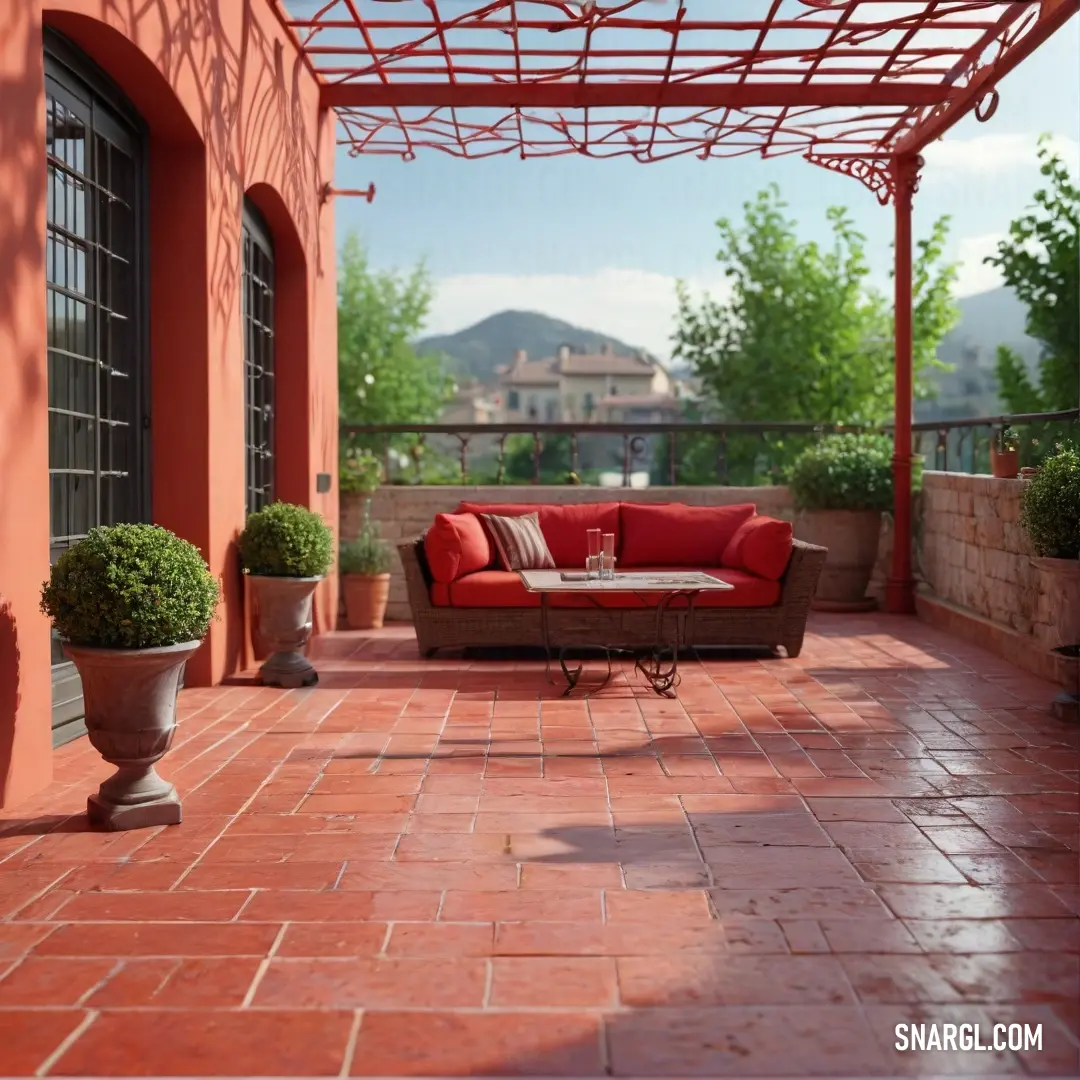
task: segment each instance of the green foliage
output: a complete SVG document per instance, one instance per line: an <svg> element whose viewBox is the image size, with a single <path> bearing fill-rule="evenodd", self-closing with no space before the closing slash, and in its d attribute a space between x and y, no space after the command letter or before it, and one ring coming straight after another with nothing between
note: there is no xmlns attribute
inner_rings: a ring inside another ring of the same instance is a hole
<svg viewBox="0 0 1080 1080"><path fill-rule="evenodd" d="M679 284L675 356L689 363L703 384L712 414L723 420L868 425L885 422L893 411L893 318L891 301L870 285L864 237L856 231L845 209L831 208L826 215L834 237L830 246L800 242L775 185L745 205L745 223L739 228L726 218L718 221L722 244L717 256L732 287L731 299L723 304L707 296L697 305L684 285ZM916 396L930 396L929 370L944 367L936 359L937 346L959 316L950 294L956 269L940 264L948 230L947 219L941 219L917 246L913 269L913 355ZM755 451L749 444L729 459L752 457Z"/></svg>
<svg viewBox="0 0 1080 1080"><path fill-rule="evenodd" d="M280 502L275 502L249 516L244 530L239 539L239 549L244 568L252 575L304 578L321 577L327 573L333 558L333 534L320 515L302 506Z"/></svg>
<svg viewBox="0 0 1080 1080"><path fill-rule="evenodd" d="M996 447L999 452L1005 452L1018 450L1020 442L1020 436L1011 426L1005 425L997 434L995 442Z"/></svg>
<svg viewBox="0 0 1080 1080"><path fill-rule="evenodd" d="M844 434L824 437L800 455L790 473L789 485L796 507L802 510L890 510L893 504L892 443L888 436Z"/></svg>
<svg viewBox="0 0 1080 1080"><path fill-rule="evenodd" d="M60 636L74 645L107 648L156 648L203 639L215 614L219 598L219 586L197 548L162 527L143 524L123 524L92 529L89 534L62 554L52 568L49 581L43 584L40 605Z"/></svg>
<svg viewBox="0 0 1080 1080"><path fill-rule="evenodd" d="M1034 194L1033 206L1011 224L1008 238L999 243L997 253L985 260L1000 271L1005 281L1028 307L1026 332L1043 345L1044 354L1039 366L1039 384L1036 388L1021 360L1010 349L999 347L997 361L999 393L1011 413L1058 411L1076 407L1080 399L1080 193L1064 160L1052 150L1048 136L1042 136L1038 152L1040 170L1046 185Z"/></svg>
<svg viewBox="0 0 1080 1080"><path fill-rule="evenodd" d="M381 531L379 523L371 519L369 499L365 503L362 527L356 539L342 547L339 558L339 568L342 574L354 574L364 576L373 576L388 573L391 565L391 553L388 545L381 538Z"/></svg>
<svg viewBox="0 0 1080 1080"><path fill-rule="evenodd" d="M383 479L383 465L370 449L347 448L343 454L339 470L339 488L340 492L369 494L377 490Z"/></svg>
<svg viewBox="0 0 1080 1080"><path fill-rule="evenodd" d="M433 296L426 271L422 264L406 277L392 271L373 271L358 238L352 234L343 244L338 271L338 326L340 422L359 425L376 424L401 425L436 422L454 387L439 357L417 354L412 344L421 330Z"/></svg>
<svg viewBox="0 0 1080 1080"><path fill-rule="evenodd" d="M1068 446L1059 449L1045 460L1037 473L1025 486L1022 500L1021 523L1028 534L1033 549L1038 556L1054 558L1073 559L1080 557L1080 455L1074 447Z"/></svg>
<svg viewBox="0 0 1080 1080"><path fill-rule="evenodd" d="M503 477L505 483L533 484L535 476L535 443L532 435L519 434L508 437L505 444ZM567 484L572 455L571 436L556 434L543 437L540 455L540 484Z"/></svg>

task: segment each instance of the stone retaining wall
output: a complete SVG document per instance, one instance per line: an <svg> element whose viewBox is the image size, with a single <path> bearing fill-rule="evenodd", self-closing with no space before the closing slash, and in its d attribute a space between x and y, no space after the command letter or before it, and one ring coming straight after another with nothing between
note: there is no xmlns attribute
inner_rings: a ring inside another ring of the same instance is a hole
<svg viewBox="0 0 1080 1080"><path fill-rule="evenodd" d="M1052 599L1040 589L1040 576L1031 564L1027 536L1020 524L1020 503L1025 481L996 479L990 476L928 472L924 474L922 561L926 584L936 597L1034 640L1042 650L1056 646L1052 625Z"/></svg>
<svg viewBox="0 0 1080 1080"><path fill-rule="evenodd" d="M372 516L381 524L383 537L393 544L400 539L422 535L432 523L437 513L454 511L462 501L482 503L578 503L608 501L628 501L648 503L680 502L692 505L725 505L754 502L762 514L791 521L793 514L790 497L786 487L758 487L754 488L708 487L652 488L644 489L553 486L397 486L387 485L373 495ZM387 619L392 620L410 620L410 614L401 567L395 549ZM355 537L361 525L363 496L343 493L341 497L341 537L344 543Z"/></svg>

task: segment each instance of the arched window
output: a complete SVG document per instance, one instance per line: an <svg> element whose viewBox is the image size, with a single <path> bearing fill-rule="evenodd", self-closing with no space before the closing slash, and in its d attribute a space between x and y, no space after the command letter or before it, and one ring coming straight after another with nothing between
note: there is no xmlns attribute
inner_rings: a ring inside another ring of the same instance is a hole
<svg viewBox="0 0 1080 1080"><path fill-rule="evenodd" d="M95 526L151 520L148 459L149 397L146 266L147 248L146 133L139 115L110 80L67 40L47 29L45 37L46 281L50 519L50 556L52 561ZM53 745L59 745L84 733L82 689L77 673L53 638Z"/></svg>
<svg viewBox="0 0 1080 1080"><path fill-rule="evenodd" d="M275 368L275 270L274 251L270 231L263 217L250 201L245 198L242 228L243 262L242 285L242 305L244 340L245 404L246 514L251 514L274 501L275 477L274 458L275 402L274 374Z"/></svg>

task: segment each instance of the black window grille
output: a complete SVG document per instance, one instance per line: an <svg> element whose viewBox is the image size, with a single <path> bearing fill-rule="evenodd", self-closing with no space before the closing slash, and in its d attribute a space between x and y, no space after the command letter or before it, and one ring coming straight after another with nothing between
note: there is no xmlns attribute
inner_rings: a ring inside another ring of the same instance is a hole
<svg viewBox="0 0 1080 1080"><path fill-rule="evenodd" d="M150 520L146 429L149 423L144 273L145 259L145 138L140 120L105 78L64 39L49 33L45 45L46 269L50 529L51 562L95 526ZM81 733L82 697L77 675L53 640L54 742Z"/></svg>
<svg viewBox="0 0 1080 1080"><path fill-rule="evenodd" d="M244 333L246 489L246 513L250 514L273 502L275 485L274 452L275 420L275 337L275 268L273 246L268 227L256 208L245 200L242 232L243 254L242 310Z"/></svg>

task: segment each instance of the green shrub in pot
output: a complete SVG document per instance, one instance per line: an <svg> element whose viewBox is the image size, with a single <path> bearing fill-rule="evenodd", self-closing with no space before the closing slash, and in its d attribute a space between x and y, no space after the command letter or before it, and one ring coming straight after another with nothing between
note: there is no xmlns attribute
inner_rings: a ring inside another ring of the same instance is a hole
<svg viewBox="0 0 1080 1080"><path fill-rule="evenodd" d="M72 645L111 649L147 649L201 641L208 631L219 601L219 586L197 548L162 527L144 524L123 524L92 529L86 537L61 554L42 589L41 607L60 637Z"/></svg>
<svg viewBox="0 0 1080 1080"><path fill-rule="evenodd" d="M877 558L882 514L893 507L892 439L885 435L848 433L824 436L800 455L789 473L788 485L797 511L795 530L800 539L825 547L829 550L814 604L820 609L845 611L864 610L874 605L865 597ZM913 484L921 482L921 461L913 461Z"/></svg>
<svg viewBox="0 0 1080 1080"><path fill-rule="evenodd" d="M182 806L174 786L159 777L153 767L168 751L175 735L177 694L184 668L208 631L219 602L219 585L196 547L163 528L147 524L122 524L94 529L59 557L41 591L41 607L62 639L65 653L78 670L82 685L85 722L90 743L117 770L86 802L91 822L115 830L179 824Z"/></svg>
<svg viewBox="0 0 1080 1080"><path fill-rule="evenodd" d="M1042 590L1047 599L1056 641L1054 646L1075 655L1080 644L1080 454L1074 446L1060 446L1044 461L1037 474L1025 484L1021 502L1021 523L1027 534L1035 556L1032 561L1040 576Z"/></svg>
<svg viewBox="0 0 1080 1080"><path fill-rule="evenodd" d="M333 534L320 515L302 506L281 502L276 502L250 515L239 541L240 556L246 571L255 576L299 578L319 578L325 576L333 562Z"/></svg>
<svg viewBox="0 0 1080 1080"><path fill-rule="evenodd" d="M250 515L238 542L240 557L249 580L254 600L258 638L271 654L259 670L264 684L293 688L318 682L317 673L304 654L313 626L313 597L317 586L327 573L333 561L333 534L320 515L300 505L276 502Z"/></svg>
<svg viewBox="0 0 1080 1080"><path fill-rule="evenodd" d="M797 510L889 511L893 505L892 440L888 436L869 434L841 434L823 437L799 456L790 473L788 484ZM921 462L917 461L914 466L916 484L921 474Z"/></svg>
<svg viewBox="0 0 1080 1080"><path fill-rule="evenodd" d="M1025 486L1022 497L1021 523L1027 533L1033 550L1038 557L1073 560L1080 558L1080 453L1072 446L1063 446L1045 460L1038 472Z"/></svg>

